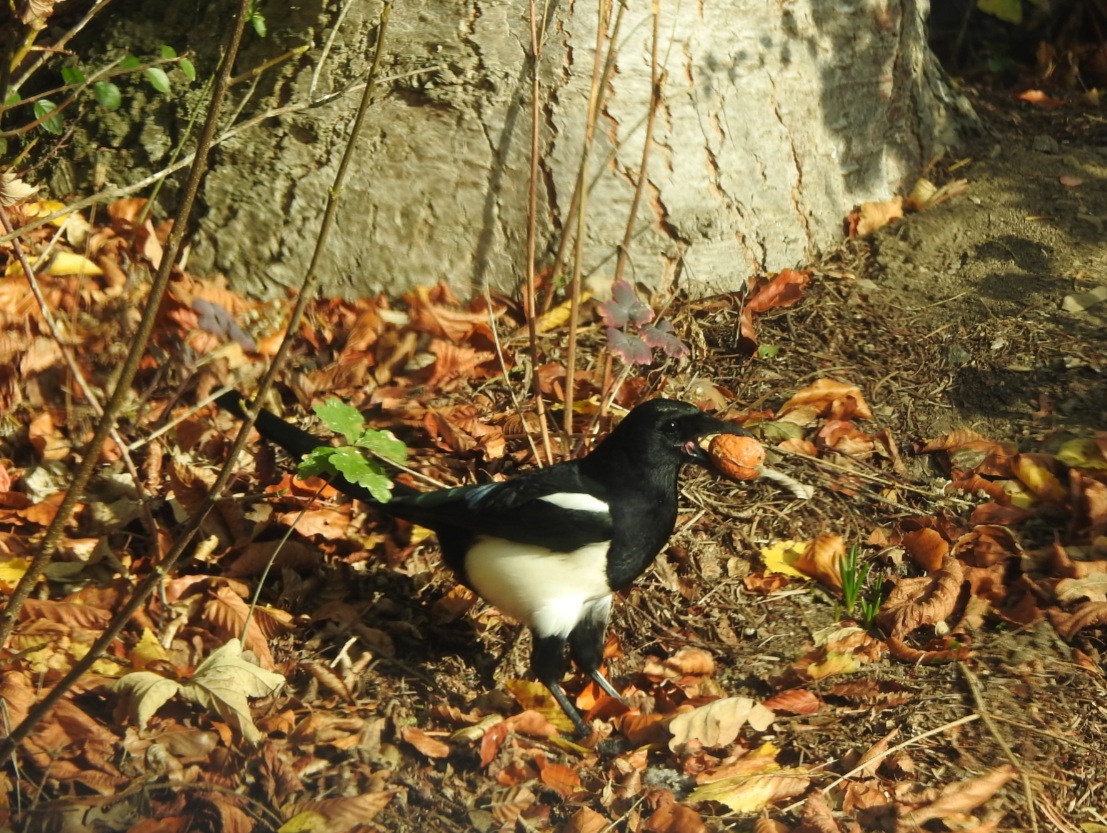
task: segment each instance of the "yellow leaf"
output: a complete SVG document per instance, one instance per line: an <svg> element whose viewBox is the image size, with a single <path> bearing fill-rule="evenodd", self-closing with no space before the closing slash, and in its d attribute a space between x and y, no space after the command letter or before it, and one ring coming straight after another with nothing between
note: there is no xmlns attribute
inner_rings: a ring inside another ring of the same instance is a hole
<svg viewBox="0 0 1107 833"><path fill-rule="evenodd" d="M52 276L71 275L91 275L98 276L103 274L102 270L92 261L80 255L70 252L59 252L47 262L44 273ZM5 270L5 275L10 276L17 274L22 274L22 268L17 260L13 260ZM38 270L39 264L32 264Z"/></svg>
<svg viewBox="0 0 1107 833"><path fill-rule="evenodd" d="M574 727L571 721L561 709L547 688L539 682L519 679L511 679L506 682L505 686L522 708L536 711L548 720L561 732L567 734L573 732Z"/></svg>
<svg viewBox="0 0 1107 833"><path fill-rule="evenodd" d="M810 780L805 769L793 768L773 773L725 779L698 787L687 797L690 802L710 800L722 803L736 813L748 813L759 812L771 803L799 795L807 788Z"/></svg>
<svg viewBox="0 0 1107 833"><path fill-rule="evenodd" d="M278 829L278 833L310 833L318 829L322 829L326 824L328 818L317 812L309 810L299 813L287 821Z"/></svg>
<svg viewBox="0 0 1107 833"><path fill-rule="evenodd" d="M783 540L761 550L761 555L766 567L766 572L777 573L807 580L808 576L793 566L805 554L810 542Z"/></svg>
<svg viewBox="0 0 1107 833"><path fill-rule="evenodd" d="M130 653L130 660L136 670L143 670L153 663L160 661L169 662L168 654L152 632L146 627L139 641Z"/></svg>
<svg viewBox="0 0 1107 833"><path fill-rule="evenodd" d="M65 208L65 204L59 201L53 200L44 200L31 203L24 207L24 211L28 219L35 218L48 215ZM67 214L62 214L47 223L56 227L60 227L65 221Z"/></svg>
<svg viewBox="0 0 1107 833"><path fill-rule="evenodd" d="M1061 447L1056 456L1065 465L1075 468L1098 470L1107 470L1107 461L1100 446L1092 438L1080 438L1067 441Z"/></svg>
<svg viewBox="0 0 1107 833"><path fill-rule="evenodd" d="M1016 456L1012 462L1012 468L1014 473L1030 492L1043 500L1053 503L1064 503L1066 496L1066 491L1052 472L1038 463L1029 455L1021 454Z"/></svg>
<svg viewBox="0 0 1107 833"><path fill-rule="evenodd" d="M0 587L7 589L13 589L26 572L30 560L19 558L12 558L0 563Z"/></svg>
<svg viewBox="0 0 1107 833"><path fill-rule="evenodd" d="M833 675L854 673L860 669L862 663L859 657L852 653L836 652L828 652L826 659L820 663L813 663L805 669L808 676L813 680L819 680Z"/></svg>
<svg viewBox="0 0 1107 833"><path fill-rule="evenodd" d="M538 333L544 333L559 328L567 322L571 313L572 304L570 299L544 313L535 320L535 328ZM582 291L579 302L581 305L592 297L591 293L587 291Z"/></svg>

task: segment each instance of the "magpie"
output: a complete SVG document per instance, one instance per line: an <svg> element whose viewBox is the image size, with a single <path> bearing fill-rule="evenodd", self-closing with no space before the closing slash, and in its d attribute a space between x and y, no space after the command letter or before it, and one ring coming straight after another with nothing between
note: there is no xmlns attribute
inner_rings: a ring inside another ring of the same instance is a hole
<svg viewBox="0 0 1107 833"><path fill-rule="evenodd" d="M587 456L527 472L508 480L425 492L399 487L387 503L378 502L362 487L337 475L331 482L339 491L371 503L383 512L430 529L437 534L443 561L461 581L491 605L527 626L533 632L532 673L546 686L581 736L589 735L589 728L560 685L567 668L566 647L574 663L612 697L622 698L600 671L613 594L629 587L650 565L674 531L678 510L678 473L685 462L709 465L710 459L700 446L705 438L722 433L749 435L739 426L709 416L689 403L655 398L637 406ZM255 425L260 434L300 458L325 442L261 408ZM241 396L233 391L219 398L220 405L241 417L244 412Z"/></svg>

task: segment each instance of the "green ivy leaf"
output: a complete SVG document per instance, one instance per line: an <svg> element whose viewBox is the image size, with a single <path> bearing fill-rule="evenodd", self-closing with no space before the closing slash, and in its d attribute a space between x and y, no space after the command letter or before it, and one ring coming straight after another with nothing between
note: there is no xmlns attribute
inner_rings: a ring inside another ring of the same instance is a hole
<svg viewBox="0 0 1107 833"><path fill-rule="evenodd" d="M147 67L144 71L147 79L157 92L164 93L168 93L171 88L169 79L165 71L158 67Z"/></svg>
<svg viewBox="0 0 1107 833"><path fill-rule="evenodd" d="M322 403L315 404L313 409L316 414L332 431L342 434L349 445L355 444L365 431L365 422L361 412L352 406L333 397Z"/></svg>
<svg viewBox="0 0 1107 833"><path fill-rule="evenodd" d="M40 99L34 103L33 110L36 119L46 119L41 123L41 127L49 133L56 135L60 135L64 129L64 123L54 103L46 99ZM49 113L55 113L51 117Z"/></svg>
<svg viewBox="0 0 1107 833"><path fill-rule="evenodd" d="M91 86L95 97L99 105L107 110L112 111L116 110L122 105L122 100L121 91L114 83L106 81L98 81Z"/></svg>
<svg viewBox="0 0 1107 833"><path fill-rule="evenodd" d="M160 48L160 57L167 60L171 60L177 57L177 51L170 46L166 45L162 45Z"/></svg>
<svg viewBox="0 0 1107 833"><path fill-rule="evenodd" d="M190 60L184 58L179 61L178 66L189 82L194 82L197 76L195 68L193 64Z"/></svg>
<svg viewBox="0 0 1107 833"><path fill-rule="evenodd" d="M83 83L86 80L83 74L77 67L66 67L61 70L61 75L64 82L68 85L75 85Z"/></svg>
<svg viewBox="0 0 1107 833"><path fill-rule="evenodd" d="M389 431L382 431L367 429L355 443L357 447L366 449L378 456L394 463L401 464L405 462L407 449L405 444Z"/></svg>
<svg viewBox="0 0 1107 833"><path fill-rule="evenodd" d="M119 64L119 68L123 70L133 70L142 66L142 64L134 55L126 55Z"/></svg>

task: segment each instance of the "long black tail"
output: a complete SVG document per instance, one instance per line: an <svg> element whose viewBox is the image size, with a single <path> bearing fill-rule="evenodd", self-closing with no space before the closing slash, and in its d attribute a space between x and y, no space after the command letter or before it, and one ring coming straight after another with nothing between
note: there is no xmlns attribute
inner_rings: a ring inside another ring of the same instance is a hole
<svg viewBox="0 0 1107 833"><path fill-rule="evenodd" d="M327 441L297 427L264 409L259 409L255 423L255 427L264 438L284 449L298 461L304 456L320 446L328 445ZM381 505L365 487L348 480L337 472L330 480L332 486L346 495L377 505ZM241 394L236 391L230 391L217 398L216 402L223 408L241 418L245 418L245 408ZM416 491L400 484L395 484L396 495L411 493Z"/></svg>

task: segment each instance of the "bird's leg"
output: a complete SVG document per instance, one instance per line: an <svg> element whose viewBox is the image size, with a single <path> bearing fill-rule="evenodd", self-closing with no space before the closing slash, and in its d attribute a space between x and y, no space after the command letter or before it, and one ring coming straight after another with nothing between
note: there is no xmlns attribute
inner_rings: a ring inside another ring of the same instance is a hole
<svg viewBox="0 0 1107 833"><path fill-rule="evenodd" d="M564 638L558 635L540 637L538 633L534 635L531 663L532 670L539 681L545 685L566 715L573 723L578 735L587 736L592 732L578 711L569 700L560 683L566 667L564 652L566 642Z"/></svg>
<svg viewBox="0 0 1107 833"><path fill-rule="evenodd" d="M578 668L585 672L600 686L603 691L621 702L625 702L620 694L603 675L599 669L602 663L606 629L612 598L607 597L593 603L583 618L579 621L570 634L568 639L571 655Z"/></svg>

